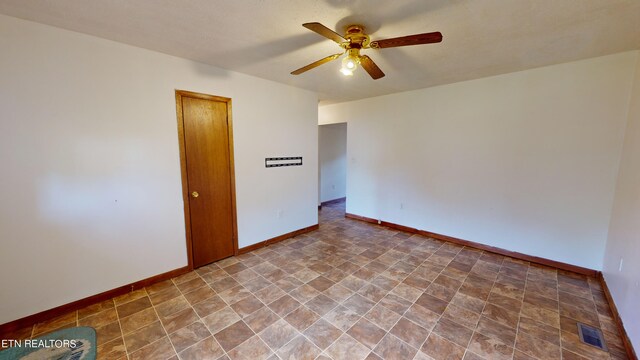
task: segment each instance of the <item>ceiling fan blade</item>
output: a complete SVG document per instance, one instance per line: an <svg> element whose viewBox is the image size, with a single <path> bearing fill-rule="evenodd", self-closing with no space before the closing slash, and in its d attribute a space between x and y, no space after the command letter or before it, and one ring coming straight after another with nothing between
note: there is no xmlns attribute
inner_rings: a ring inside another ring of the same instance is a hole
<svg viewBox="0 0 640 360"><path fill-rule="evenodd" d="M343 37L327 27L317 22L307 23L303 24L304 27L321 35L339 44L346 41Z"/></svg>
<svg viewBox="0 0 640 360"><path fill-rule="evenodd" d="M336 59L343 55L342 53L338 53L340 54L335 54L324 58L307 65L296 70L291 72L292 75L298 75L326 63Z"/></svg>
<svg viewBox="0 0 640 360"><path fill-rule="evenodd" d="M430 33L426 33L394 38L386 39L382 40L372 41L369 46L372 48L386 48L406 46L435 43L438 43L442 41L442 34L439 32L432 32Z"/></svg>
<svg viewBox="0 0 640 360"><path fill-rule="evenodd" d="M385 76L385 75L382 71L375 63L371 58L365 55L361 56L359 60L361 65L374 80L376 80Z"/></svg>

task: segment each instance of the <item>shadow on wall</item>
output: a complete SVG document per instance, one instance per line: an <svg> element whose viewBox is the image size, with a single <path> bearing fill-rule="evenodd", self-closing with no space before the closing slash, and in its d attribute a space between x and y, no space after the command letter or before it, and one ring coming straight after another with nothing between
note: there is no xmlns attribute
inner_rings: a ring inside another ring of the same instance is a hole
<svg viewBox="0 0 640 360"><path fill-rule="evenodd" d="M195 62L191 62L192 65L196 73L197 74L206 78L230 78L230 71L223 69L210 65L202 63Z"/></svg>

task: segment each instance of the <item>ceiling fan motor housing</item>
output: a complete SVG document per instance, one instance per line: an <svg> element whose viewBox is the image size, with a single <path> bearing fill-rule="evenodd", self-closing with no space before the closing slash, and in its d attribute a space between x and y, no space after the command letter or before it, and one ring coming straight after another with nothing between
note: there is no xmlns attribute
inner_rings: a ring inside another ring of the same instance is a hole
<svg viewBox="0 0 640 360"><path fill-rule="evenodd" d="M370 40L369 36L364 32L364 26L360 25L349 25L346 29L344 38L349 41L344 43L344 48L348 50L351 49L356 49L367 48L369 44Z"/></svg>

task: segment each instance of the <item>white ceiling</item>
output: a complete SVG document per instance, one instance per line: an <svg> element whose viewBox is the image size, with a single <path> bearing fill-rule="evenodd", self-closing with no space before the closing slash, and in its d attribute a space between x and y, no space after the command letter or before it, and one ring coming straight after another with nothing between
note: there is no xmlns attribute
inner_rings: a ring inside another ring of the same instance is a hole
<svg viewBox="0 0 640 360"><path fill-rule="evenodd" d="M315 91L324 103L345 101L478 78L640 48L640 0L318 0L314 1L294 0L92 0L0 0L0 13L76 31L181 57ZM356 23L364 25L373 40L439 30L444 36L443 43L409 47L362 51L374 59L387 76L374 82L361 68L351 79L338 73L340 62L335 61L298 76L289 75L291 71L318 59L341 51L336 44L302 27L301 23L318 21L342 34L345 25Z"/></svg>

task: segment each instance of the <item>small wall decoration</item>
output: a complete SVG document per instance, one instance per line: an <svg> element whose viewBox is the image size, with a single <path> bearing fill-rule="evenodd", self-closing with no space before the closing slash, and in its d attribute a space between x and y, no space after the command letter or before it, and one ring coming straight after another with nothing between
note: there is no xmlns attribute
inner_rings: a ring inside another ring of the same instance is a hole
<svg viewBox="0 0 640 360"><path fill-rule="evenodd" d="M298 157L273 157L265 158L265 167L269 168L273 167L296 166L300 166L303 164L301 155Z"/></svg>

